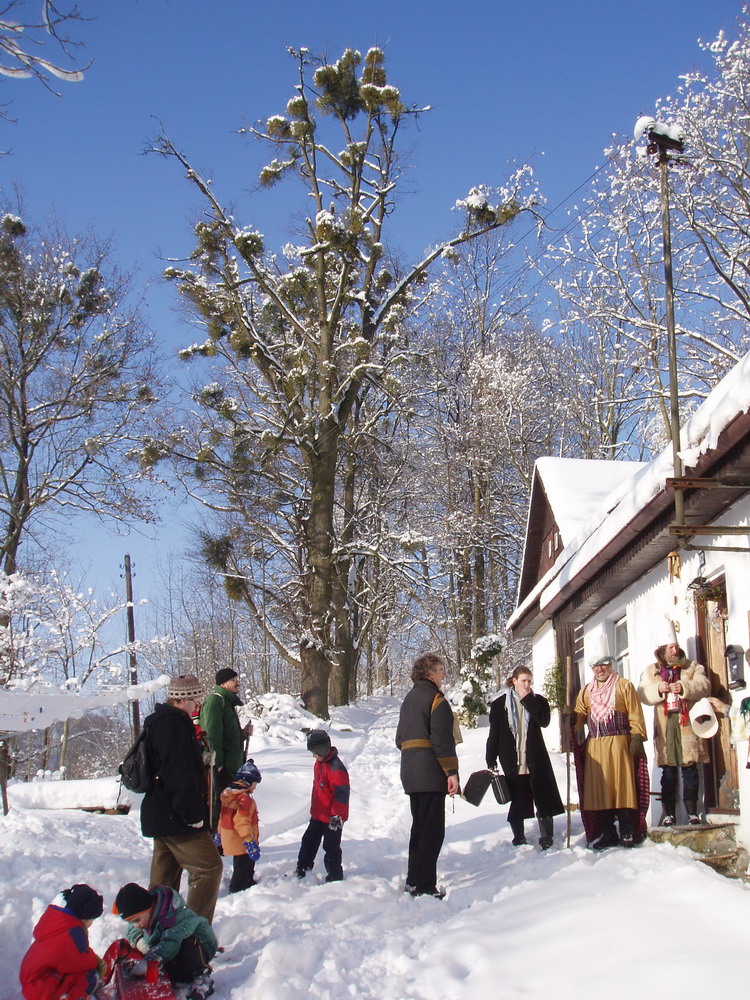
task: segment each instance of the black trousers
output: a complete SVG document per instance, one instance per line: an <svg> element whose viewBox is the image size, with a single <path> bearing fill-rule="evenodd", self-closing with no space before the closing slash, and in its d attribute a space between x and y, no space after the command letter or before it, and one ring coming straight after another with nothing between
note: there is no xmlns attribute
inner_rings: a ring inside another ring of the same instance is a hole
<svg viewBox="0 0 750 1000"><path fill-rule="evenodd" d="M245 852L241 855L237 855L233 856L233 870L228 892L231 894L242 891L256 884L254 876L255 870L255 864Z"/></svg>
<svg viewBox="0 0 750 1000"><path fill-rule="evenodd" d="M432 893L437 891L437 862L444 839L445 831L445 792L421 792L409 794L412 819L412 825L409 846L407 876L407 884L411 886L419 893Z"/></svg>
<svg viewBox="0 0 750 1000"><path fill-rule="evenodd" d="M331 830L326 822L311 819L301 841L297 864L298 871L307 871L312 870L316 856L322 840L324 851L324 864L327 874L327 881L337 881L343 879L341 840L343 830Z"/></svg>
<svg viewBox="0 0 750 1000"><path fill-rule="evenodd" d="M518 823L523 829L523 821L534 816L534 802L530 775L526 774L508 777L507 780L511 794L511 803L508 814L508 823L513 827Z"/></svg>
<svg viewBox="0 0 750 1000"><path fill-rule="evenodd" d="M190 983L206 969L206 963L202 947L194 934L183 940L176 956L171 960L164 963L164 968L173 983Z"/></svg>
<svg viewBox="0 0 750 1000"><path fill-rule="evenodd" d="M662 802L666 812L674 815L678 782L678 765L666 765L662 767L661 782ZM697 764L693 763L682 767L683 800L692 804L696 808L699 786L699 776Z"/></svg>

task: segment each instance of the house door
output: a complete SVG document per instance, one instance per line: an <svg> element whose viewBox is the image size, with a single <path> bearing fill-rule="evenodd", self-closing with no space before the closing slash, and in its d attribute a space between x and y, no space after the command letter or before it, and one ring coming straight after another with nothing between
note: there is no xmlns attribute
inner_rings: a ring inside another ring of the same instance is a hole
<svg viewBox="0 0 750 1000"><path fill-rule="evenodd" d="M698 634L698 659L705 665L711 681L711 693L726 703L729 699L729 679L725 655L727 606L725 581L721 579L696 597L697 630ZM721 717L717 734L711 738L710 761L704 768L705 805L707 812L739 813L739 780L737 759L735 748L730 745L730 724L727 718Z"/></svg>

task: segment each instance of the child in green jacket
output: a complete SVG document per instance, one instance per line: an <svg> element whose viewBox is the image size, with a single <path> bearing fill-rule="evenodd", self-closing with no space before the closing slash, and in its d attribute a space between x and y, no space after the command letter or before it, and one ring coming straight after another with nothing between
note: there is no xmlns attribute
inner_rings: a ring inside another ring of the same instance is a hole
<svg viewBox="0 0 750 1000"><path fill-rule="evenodd" d="M114 911L129 923L127 934L128 942L147 958L159 960L174 986L188 986L184 993L185 1000L202 1000L214 992L209 963L217 951L218 945L213 931L207 920L188 908L179 893L167 886L154 886L150 891L135 883L129 883L120 889L116 897Z"/></svg>

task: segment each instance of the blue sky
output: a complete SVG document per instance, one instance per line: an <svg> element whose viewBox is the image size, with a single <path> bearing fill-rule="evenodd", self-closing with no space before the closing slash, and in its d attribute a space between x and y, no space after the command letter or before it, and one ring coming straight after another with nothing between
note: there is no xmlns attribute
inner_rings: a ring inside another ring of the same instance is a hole
<svg viewBox="0 0 750 1000"><path fill-rule="evenodd" d="M0 125L0 148L13 151L0 159L0 188L7 199L16 183L23 188L27 216L38 221L54 210L72 233L89 227L112 237L123 268L138 267L152 325L170 351L196 339L172 307L172 290L159 283L164 258L188 252L196 203L176 166L141 152L161 121L175 143L212 176L221 199L236 202L238 221L274 233L285 243L284 220L299 204L284 187L252 195L261 151L235 132L243 123L281 112L293 91L295 66L284 47L303 46L336 59L347 45L364 51L375 43L385 49L390 82L400 87L405 102L434 108L408 136L413 149L408 195L394 217L395 240L411 260L456 224L450 207L476 183L501 183L511 161L532 160L549 208L568 198L602 161L601 151L613 133L630 136L636 118L673 90L681 73L709 64L696 39L712 40L721 27L732 33L741 0L535 0L415 3L405 0L259 3L249 0L111 0L79 0L84 13L95 17L78 32L93 63L81 84L59 84L59 100L32 81L1 81L0 94L19 123ZM154 559L155 542L135 538L130 548L148 564ZM117 541L112 558L125 550Z"/></svg>

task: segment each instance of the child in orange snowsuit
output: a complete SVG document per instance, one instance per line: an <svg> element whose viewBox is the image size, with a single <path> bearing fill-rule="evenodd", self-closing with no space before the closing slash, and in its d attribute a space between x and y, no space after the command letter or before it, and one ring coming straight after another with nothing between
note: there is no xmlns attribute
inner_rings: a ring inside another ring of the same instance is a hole
<svg viewBox="0 0 750 1000"><path fill-rule="evenodd" d="M229 894L242 891L256 884L255 876L255 863L260 856L257 806L251 794L261 779L261 774L251 758L236 773L234 782L221 793L221 806L218 831L224 855L233 857L233 872L229 887Z"/></svg>

